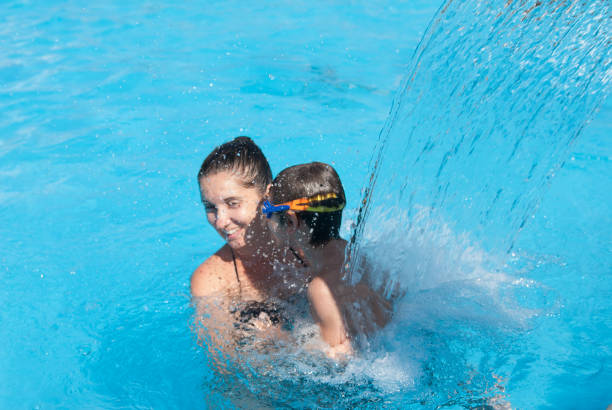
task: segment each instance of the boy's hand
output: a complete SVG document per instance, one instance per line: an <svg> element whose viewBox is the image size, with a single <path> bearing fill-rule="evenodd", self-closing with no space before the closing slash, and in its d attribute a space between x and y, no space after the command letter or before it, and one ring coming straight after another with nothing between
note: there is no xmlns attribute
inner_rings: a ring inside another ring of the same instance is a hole
<svg viewBox="0 0 612 410"><path fill-rule="evenodd" d="M325 354L330 358L335 359L333 360L344 359L353 355L353 350L350 342L347 338L345 341L340 344L327 348Z"/></svg>

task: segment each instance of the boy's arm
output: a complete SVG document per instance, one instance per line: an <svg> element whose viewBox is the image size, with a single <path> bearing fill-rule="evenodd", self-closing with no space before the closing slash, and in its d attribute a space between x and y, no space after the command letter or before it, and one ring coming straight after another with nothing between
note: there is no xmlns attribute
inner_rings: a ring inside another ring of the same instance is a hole
<svg viewBox="0 0 612 410"><path fill-rule="evenodd" d="M320 277L315 277L310 283L308 287L308 298L310 302L313 317L318 324L320 328L322 338L332 349L329 353L330 357L334 357L338 354L348 354L352 352L350 341L348 337L346 328L337 302L325 280Z"/></svg>

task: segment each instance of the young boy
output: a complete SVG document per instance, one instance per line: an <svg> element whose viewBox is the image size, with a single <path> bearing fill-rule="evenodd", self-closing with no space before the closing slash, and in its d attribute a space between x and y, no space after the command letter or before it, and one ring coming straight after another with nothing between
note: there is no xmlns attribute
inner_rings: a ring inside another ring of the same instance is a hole
<svg viewBox="0 0 612 410"><path fill-rule="evenodd" d="M313 317L320 327L321 337L331 347L327 354L332 357L353 352L351 339L358 334L366 334L385 325L389 320L391 311L390 304L364 283L349 285L342 280L347 242L339 236L339 232L345 200L345 195L339 176L331 166L318 162L298 165L283 170L274 180L269 193L270 201L265 201L263 211L267 215L269 227L278 240L288 246L311 272L312 279L308 286L307 293Z"/></svg>

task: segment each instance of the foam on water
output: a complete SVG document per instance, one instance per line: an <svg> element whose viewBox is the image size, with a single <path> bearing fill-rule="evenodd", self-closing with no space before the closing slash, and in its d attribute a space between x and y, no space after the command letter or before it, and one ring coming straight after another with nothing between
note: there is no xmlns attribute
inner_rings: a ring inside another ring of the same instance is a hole
<svg viewBox="0 0 612 410"><path fill-rule="evenodd" d="M296 319L290 340L269 339L265 342L242 344L237 351L237 358L228 357L218 362L234 364L219 386L236 404L250 396L272 407L313 403L335 406L352 406L367 403L410 403L427 406L444 404L451 396L456 404L484 403L501 394L504 388L502 365L513 341L530 329L530 319L552 313L556 310L556 295L548 293L532 280L511 275L499 270L490 270L498 262L483 250L471 245L465 236L456 237L444 223L430 223L424 209L416 218L411 230L399 236L392 218L384 218L385 211L372 212L381 222L374 231L366 231L364 239L368 244L361 249L377 272L376 278L394 278L390 288L400 287L402 296L396 298L394 318L384 329L365 343L356 355L346 362L336 362L324 357L325 345L319 338L318 329L307 314L290 313ZM536 291L543 296L529 306L519 303L516 294L529 288L530 301ZM455 392L467 383L465 392ZM289 312L295 307L287 304L286 308ZM229 393L226 386L234 386Z"/></svg>

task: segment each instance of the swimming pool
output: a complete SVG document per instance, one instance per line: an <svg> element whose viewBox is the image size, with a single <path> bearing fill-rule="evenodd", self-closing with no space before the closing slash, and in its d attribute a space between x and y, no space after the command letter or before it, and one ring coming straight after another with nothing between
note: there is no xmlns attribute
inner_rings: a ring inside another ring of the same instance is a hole
<svg viewBox="0 0 612 410"><path fill-rule="evenodd" d="M3 282L0 339L0 404L2 408L98 407L202 408L231 405L224 388L238 379L219 380L191 332L188 279L194 268L222 242L206 224L195 181L196 170L211 147L240 133L254 137L269 157L274 173L291 164L315 160L333 163L345 183L349 205L345 233L355 219L370 161L396 92L411 67L413 53L440 5L427 2L277 3L199 2L109 2L94 6L74 2L7 1L0 12L0 128L0 270ZM446 228L446 246L440 246L440 234L424 238L412 256L430 261L420 277L405 279L421 291L399 308L396 323L382 336L378 348L344 369L318 367L302 356L298 368L278 366L285 372L244 378L244 390L259 393L262 405L306 407L332 405L447 407L477 405L496 395L518 407L602 408L609 403L611 314L610 173L612 106L607 101L570 147L565 164L540 195L539 207L515 239L510 255L459 235L451 223L453 211L435 224ZM504 298L493 301L478 280ZM493 273L481 260L499 260ZM393 217L387 229L382 222L378 233L393 232ZM443 261L460 261L460 269L450 269Z"/></svg>

